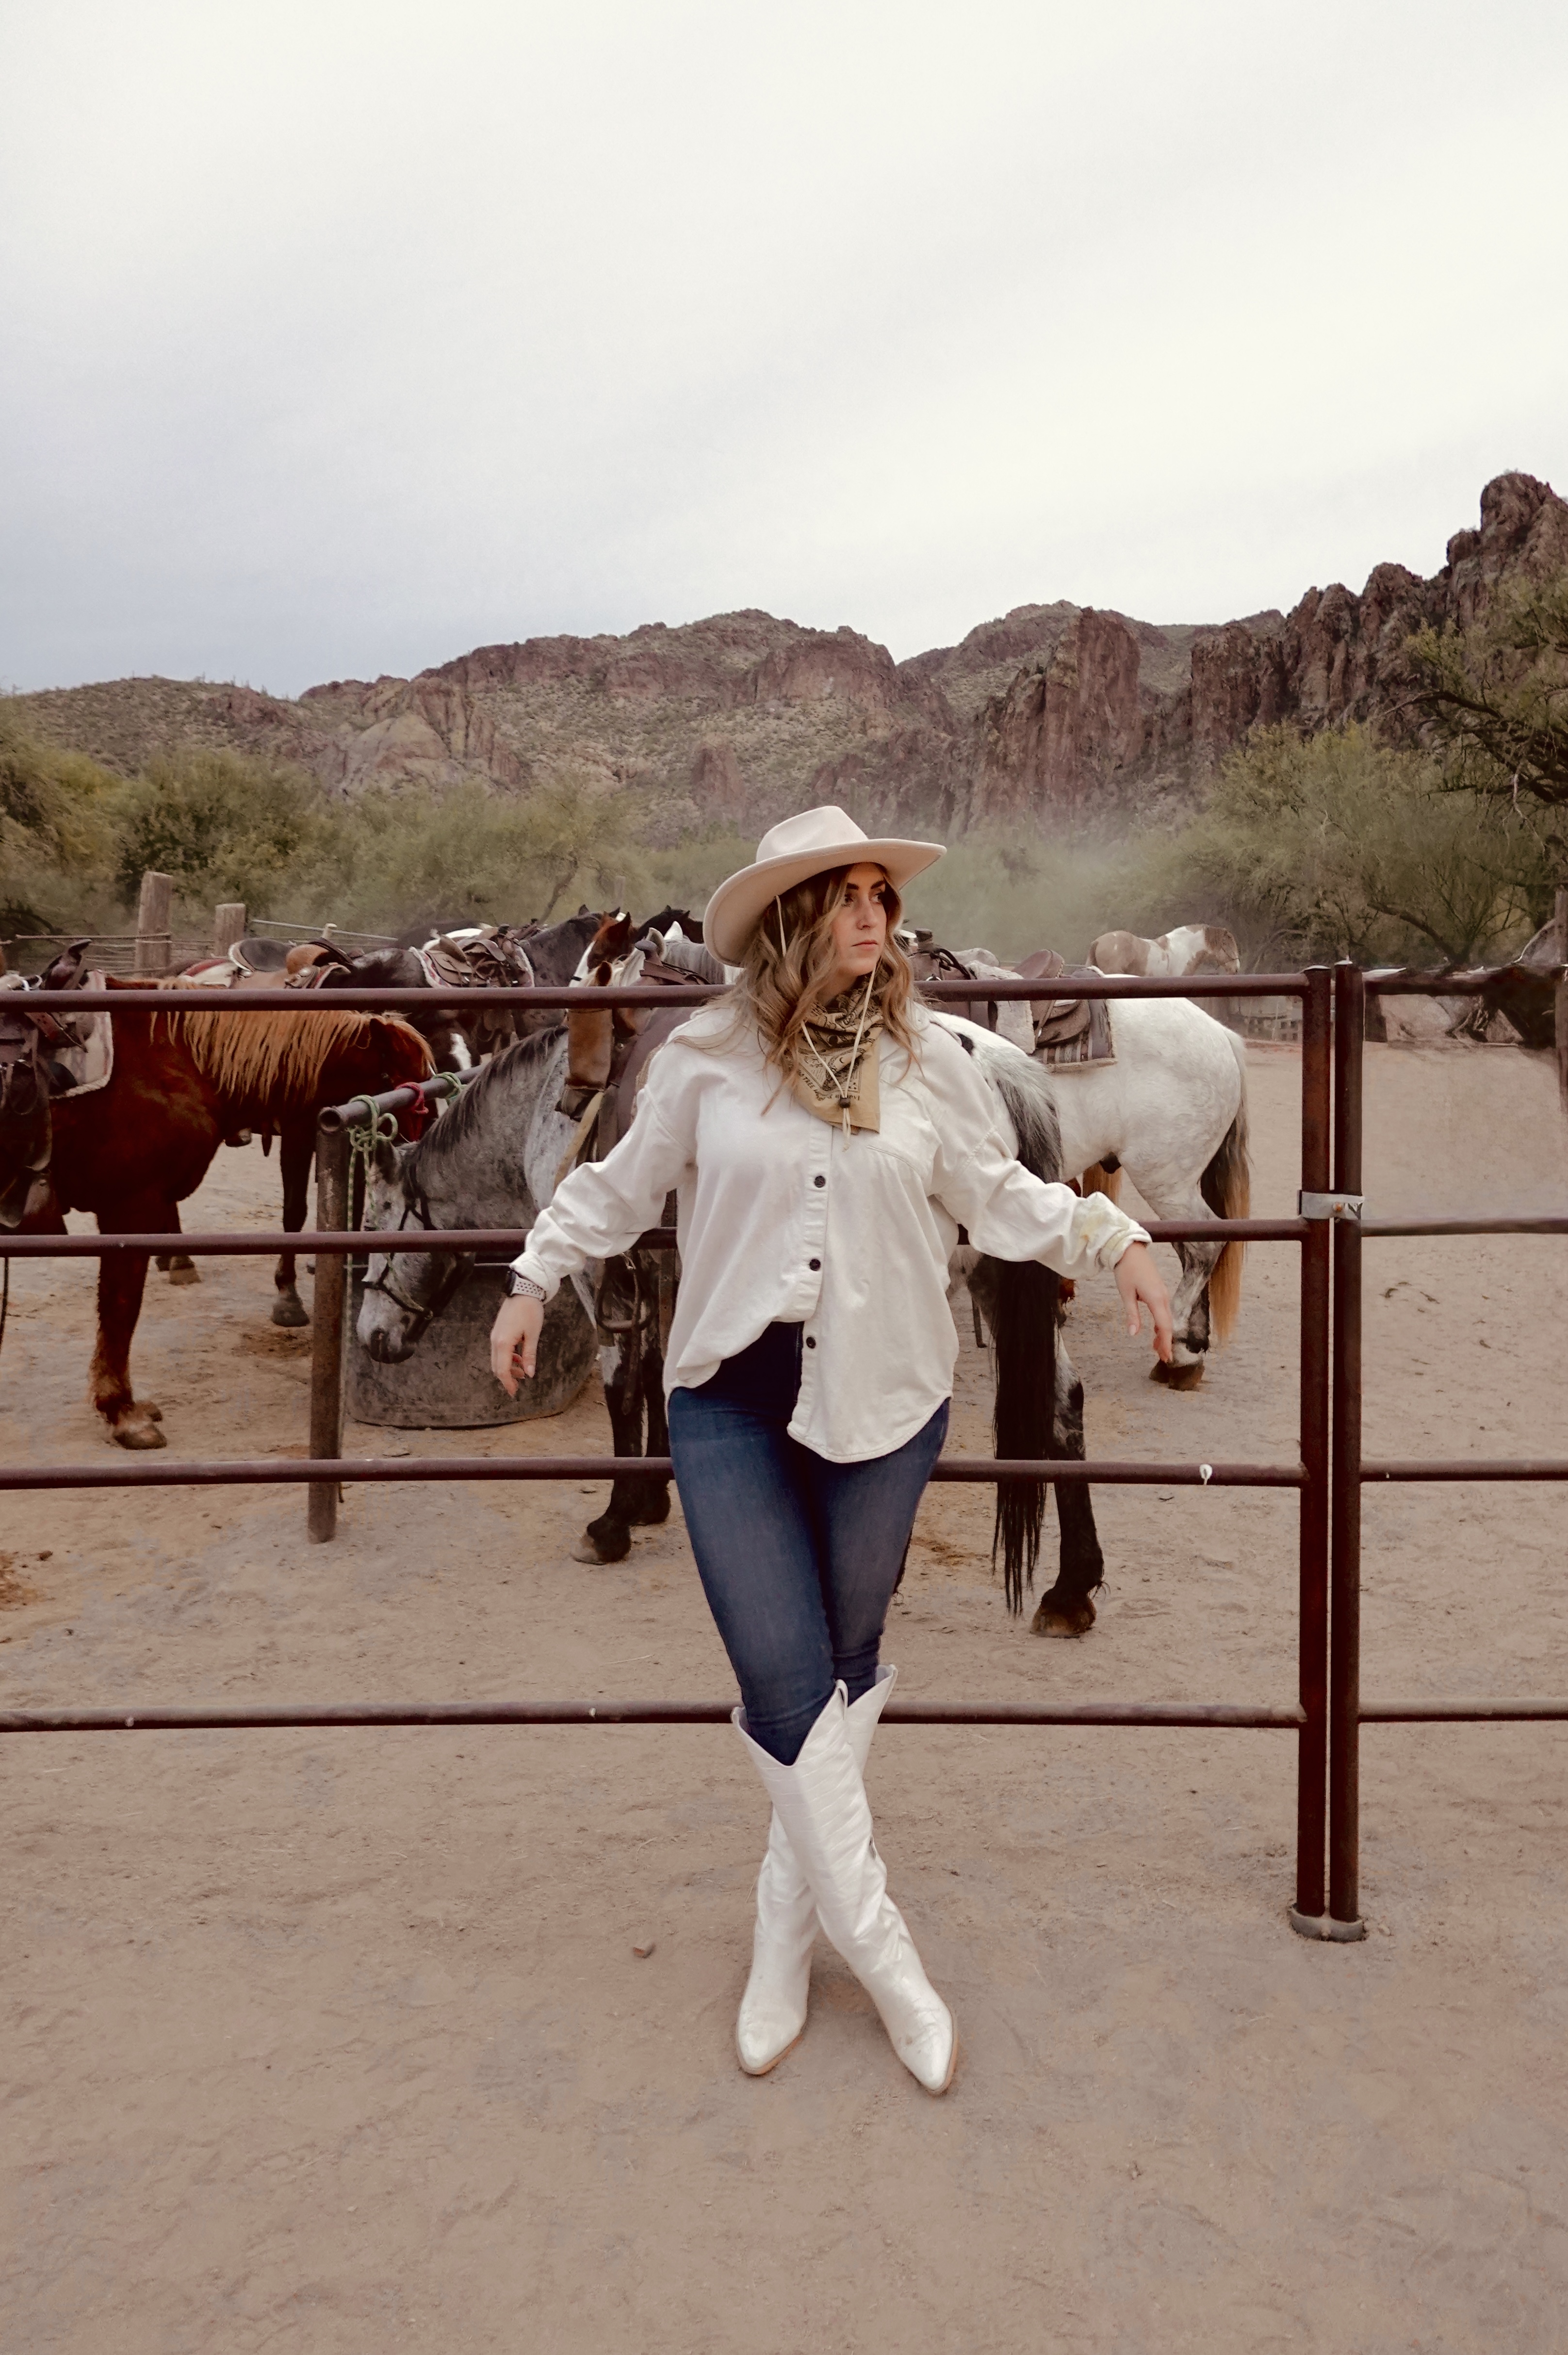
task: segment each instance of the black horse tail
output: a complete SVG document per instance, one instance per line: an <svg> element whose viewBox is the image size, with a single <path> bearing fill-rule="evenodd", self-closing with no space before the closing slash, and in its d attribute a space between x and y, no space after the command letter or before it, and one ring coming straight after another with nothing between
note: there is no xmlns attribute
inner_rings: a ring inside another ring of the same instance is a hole
<svg viewBox="0 0 1568 2355"><path fill-rule="evenodd" d="M982 1291L988 1301L994 1354L994 1442L1001 1459L1046 1459L1058 1455L1056 1383L1057 1334L1061 1310L1061 1279L1037 1262L983 1261ZM1047 1483L1040 1478L1018 1478L998 1481L992 1552L993 1570L1000 1559L1008 1609L1013 1615L1022 1612L1024 1593L1033 1590L1042 1536ZM1060 1136L1054 1103L1043 1075L1031 1063L1013 1070L999 1056L986 1066L1006 1104L1017 1138L1017 1158L1034 1175L1051 1182L1060 1178Z"/></svg>

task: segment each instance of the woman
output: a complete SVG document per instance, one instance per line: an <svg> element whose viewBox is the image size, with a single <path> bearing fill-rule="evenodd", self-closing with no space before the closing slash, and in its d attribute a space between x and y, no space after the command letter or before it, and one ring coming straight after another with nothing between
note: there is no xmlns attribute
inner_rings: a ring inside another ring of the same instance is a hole
<svg viewBox="0 0 1568 2355"><path fill-rule="evenodd" d="M736 2028L741 2068L761 2075L798 2041L806 2021L811 1946L819 1924L872 1995L900 2058L928 2092L945 2093L956 2065L957 2030L887 1893L863 1783L870 1743L896 1671L878 1667L879 1642L919 1499L947 1430L957 1338L947 1301L948 1264L961 1224L981 1252L1043 1262L1064 1274L1113 1266L1132 1336L1147 1305L1160 1356L1170 1356L1170 1307L1144 1232L1107 1199L1035 1179L1004 1149L989 1092L957 1036L917 1003L895 934L901 886L944 854L939 845L868 839L842 811L825 806L779 825L709 901L703 930L712 954L741 973L731 997L699 1011L652 1058L631 1130L604 1162L574 1171L536 1221L492 1334L492 1365L508 1392L533 1371L545 1304L565 1276L628 1247L677 1188L682 1278L667 1356L672 1456L691 1545L744 1700L734 1721L774 1808L759 1880L752 1966Z"/></svg>

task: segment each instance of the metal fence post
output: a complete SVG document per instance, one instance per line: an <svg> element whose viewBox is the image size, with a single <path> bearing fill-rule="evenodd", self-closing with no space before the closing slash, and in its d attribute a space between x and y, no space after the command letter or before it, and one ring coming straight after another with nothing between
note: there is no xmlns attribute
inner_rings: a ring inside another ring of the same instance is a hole
<svg viewBox="0 0 1568 2355"><path fill-rule="evenodd" d="M1360 1571L1361 1505L1361 1236L1359 1214L1336 1217L1333 1225L1330 1541L1329 1848L1330 1905L1325 1934L1347 1942L1366 1936L1359 1900ZM1361 968L1347 961L1334 970L1334 1191L1360 1198L1362 1185L1362 1093L1365 980Z"/></svg>
<svg viewBox="0 0 1568 2355"><path fill-rule="evenodd" d="M1554 1001L1554 1028L1555 1049L1562 1107L1568 1114L1568 975L1558 983ZM1568 889L1561 889L1556 892L1554 904L1555 954L1558 962L1568 965Z"/></svg>
<svg viewBox="0 0 1568 2355"><path fill-rule="evenodd" d="M341 1456L347 1337L348 1261L344 1255L334 1253L317 1256L313 1302L313 1347L309 1455L314 1462ZM350 1140L346 1131L317 1129L317 1231L347 1230ZM338 1482L310 1482L308 1493L308 1535L313 1541L328 1541L335 1536L339 1498Z"/></svg>
<svg viewBox="0 0 1568 2355"><path fill-rule="evenodd" d="M1300 1449L1307 1477L1299 1505L1299 1700L1307 1717L1298 1739L1297 1876L1292 1925L1305 1935L1321 1936L1326 1889L1325 1811L1327 1798L1330 1513L1330 1230L1328 1220L1314 1220L1300 1249ZM1328 966L1310 967L1302 1011L1302 1138L1300 1183L1303 1191L1327 1192L1330 1177L1332 976Z"/></svg>

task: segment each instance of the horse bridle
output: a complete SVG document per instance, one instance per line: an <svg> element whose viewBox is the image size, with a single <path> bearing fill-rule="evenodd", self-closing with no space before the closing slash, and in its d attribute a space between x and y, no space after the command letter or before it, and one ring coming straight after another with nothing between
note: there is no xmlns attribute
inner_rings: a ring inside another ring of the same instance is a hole
<svg viewBox="0 0 1568 2355"><path fill-rule="evenodd" d="M418 1342L429 1324L440 1315L473 1265L475 1253L455 1253L441 1271L428 1304L413 1301L397 1285L394 1273L396 1257L386 1253L383 1273L372 1276L367 1267L363 1292L380 1292L413 1322L409 1345ZM397 1135L396 1115L378 1113L368 1098L359 1098L372 1113L363 1141L356 1123L351 1132L354 1155L368 1163L379 1136ZM405 1232L412 1215L428 1232L436 1231L425 1189L416 1183L411 1199L405 1178L405 1206L396 1231Z"/></svg>
<svg viewBox="0 0 1568 2355"><path fill-rule="evenodd" d="M396 1263L394 1255L385 1253L383 1273L374 1276L366 1273L363 1292L379 1291L413 1321L408 1339L411 1345L420 1339L429 1324L441 1313L471 1270L476 1254L453 1254L442 1270L428 1304L413 1301L397 1284L393 1272ZM425 1230L436 1231L424 1190L418 1188L415 1201L406 1201L397 1231L405 1231L412 1216Z"/></svg>

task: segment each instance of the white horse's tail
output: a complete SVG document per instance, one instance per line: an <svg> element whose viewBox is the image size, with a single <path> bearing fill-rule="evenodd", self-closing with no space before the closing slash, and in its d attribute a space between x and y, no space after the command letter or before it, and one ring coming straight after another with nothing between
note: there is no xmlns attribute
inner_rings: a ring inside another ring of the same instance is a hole
<svg viewBox="0 0 1568 2355"><path fill-rule="evenodd" d="M1201 1177L1201 1188L1204 1201L1218 1218L1229 1220L1250 1216L1251 1182L1245 1071L1243 1064L1241 1098L1234 1119ZM1210 1280L1208 1294L1210 1311L1217 1338L1228 1339L1239 1315L1245 1245L1233 1241L1224 1245ZM1245 1050L1237 1039L1238 1064Z"/></svg>

